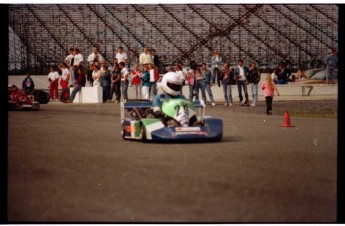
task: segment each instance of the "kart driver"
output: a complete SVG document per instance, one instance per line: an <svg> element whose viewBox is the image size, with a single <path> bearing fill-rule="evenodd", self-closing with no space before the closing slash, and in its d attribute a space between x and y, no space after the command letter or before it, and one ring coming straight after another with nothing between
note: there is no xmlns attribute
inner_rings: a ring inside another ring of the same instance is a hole
<svg viewBox="0 0 345 226"><path fill-rule="evenodd" d="M185 97L181 94L181 90L183 86L183 81L181 77L176 73L172 71L165 74L162 79L162 85L163 93L155 96L154 97L152 101L153 109L153 114L156 118L160 118L164 116L163 115L161 107L164 100L168 98L185 99Z"/></svg>

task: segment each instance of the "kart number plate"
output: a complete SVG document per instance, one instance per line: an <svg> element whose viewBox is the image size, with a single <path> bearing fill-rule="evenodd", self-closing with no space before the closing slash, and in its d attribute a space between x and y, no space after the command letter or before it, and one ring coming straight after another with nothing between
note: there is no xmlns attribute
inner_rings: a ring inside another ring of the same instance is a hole
<svg viewBox="0 0 345 226"><path fill-rule="evenodd" d="M176 127L175 130L177 132L198 132L202 130L198 127Z"/></svg>

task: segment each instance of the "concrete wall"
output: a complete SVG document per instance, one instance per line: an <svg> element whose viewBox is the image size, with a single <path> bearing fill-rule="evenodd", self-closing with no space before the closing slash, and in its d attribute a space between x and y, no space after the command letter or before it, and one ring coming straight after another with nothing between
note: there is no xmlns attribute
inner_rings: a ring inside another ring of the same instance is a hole
<svg viewBox="0 0 345 226"><path fill-rule="evenodd" d="M279 91L282 96L276 96L274 100L333 100L338 98L338 85L318 84L308 84L294 83L290 83L286 85L277 85ZM46 75L40 76L31 76L35 83L36 89L41 89L48 90L49 84L48 80ZM223 102L224 98L222 88L215 85L210 89L212 89L213 95L216 102ZM8 84L14 84L20 87L23 80L26 76L9 76L8 80ZM232 85L232 93L233 101L239 101L238 90L236 85ZM133 87L128 87L128 95L130 99L134 98ZM189 87L184 85L183 89L183 93L187 98L189 94ZM264 99L264 95L263 91L259 88L259 101ZM252 99L251 94L251 88L249 84L248 88L249 96L250 101ZM94 100L86 100L84 96L83 102L94 103ZM258 86L260 86L265 77L265 74L262 74L262 78ZM207 94L206 92L207 99L209 99ZM100 98L97 95L96 99ZM61 88L59 84L59 89ZM201 92L199 95L201 96Z"/></svg>

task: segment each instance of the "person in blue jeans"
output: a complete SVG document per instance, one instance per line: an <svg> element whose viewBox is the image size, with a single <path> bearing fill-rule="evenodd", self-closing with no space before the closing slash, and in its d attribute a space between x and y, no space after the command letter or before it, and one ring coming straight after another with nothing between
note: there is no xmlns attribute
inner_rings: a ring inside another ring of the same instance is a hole
<svg viewBox="0 0 345 226"><path fill-rule="evenodd" d="M210 99L212 106L213 106L217 105L215 104L211 88L212 86L215 82L215 77L213 76L212 75L211 71L207 70L206 65L206 63L202 63L201 71L204 77L206 77L206 90Z"/></svg>
<svg viewBox="0 0 345 226"><path fill-rule="evenodd" d="M254 62L250 64L250 70L248 74L247 80L249 83L251 88L253 101L251 105L252 106L256 106L256 105L258 98L258 84L261 78L260 72L259 71L256 66L256 63Z"/></svg>
<svg viewBox="0 0 345 226"><path fill-rule="evenodd" d="M249 101L247 87L248 83L247 78L249 70L247 66L244 66L244 62L241 58L238 62L238 66L236 68L234 72L237 80L238 91L241 104L241 105L245 105L249 106ZM242 87L245 95L245 100L243 103Z"/></svg>
<svg viewBox="0 0 345 226"><path fill-rule="evenodd" d="M334 84L334 72L337 65L338 59L337 53L336 49L332 49L332 50L331 54L326 56L325 58L326 70L326 83L329 84Z"/></svg>
<svg viewBox="0 0 345 226"><path fill-rule="evenodd" d="M229 70L229 64L227 63L225 63L223 69L220 74L220 79L222 82L222 86L224 95L225 103L225 104L223 105L232 107L232 95L231 86L231 82L234 78L234 69Z"/></svg>
<svg viewBox="0 0 345 226"><path fill-rule="evenodd" d="M284 62L281 62L279 65L279 66L276 70L275 74L277 75L277 82L275 83L280 84L287 84L288 82L288 77L289 77L291 73L289 69L287 69Z"/></svg>
<svg viewBox="0 0 345 226"><path fill-rule="evenodd" d="M123 102L127 102L128 98L128 87L129 83L128 78L129 74L128 70L125 66L125 64L124 62L120 62L119 65L121 72L121 84L122 90Z"/></svg>
<svg viewBox="0 0 345 226"><path fill-rule="evenodd" d="M83 69L80 65L77 70L77 81L72 92L70 97L66 103L71 103L73 102L76 95L81 89L81 88L85 86L86 81L86 77L83 71Z"/></svg>
<svg viewBox="0 0 345 226"><path fill-rule="evenodd" d="M103 92L103 103L107 102L111 102L111 100L108 100L110 95L111 76L110 72L107 65L103 65L104 74L103 75L103 82L102 86Z"/></svg>

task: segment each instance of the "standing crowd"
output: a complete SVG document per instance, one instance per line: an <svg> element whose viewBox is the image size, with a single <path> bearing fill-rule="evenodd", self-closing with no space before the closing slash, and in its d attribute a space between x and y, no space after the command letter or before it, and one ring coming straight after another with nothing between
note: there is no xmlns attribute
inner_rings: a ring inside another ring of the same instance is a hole
<svg viewBox="0 0 345 226"><path fill-rule="evenodd" d="M84 58L78 48L71 48L70 53L59 66L62 73L61 77L54 66L50 67L50 72L48 76L48 80L50 84L50 97L51 101L60 99L58 95L58 85L59 78L62 90L74 87L67 103L73 102L76 94L85 86L97 86L102 87L103 93L103 102L113 102L118 103L122 100L125 103L128 99L128 90L130 86L133 89L136 99L143 99L150 100L157 95L157 83L160 78L158 69L160 62L158 57L153 49L144 48L138 59L138 64L134 64L133 70L129 71L127 67L128 63L128 56L120 46L114 58L111 70L104 58L99 51L99 47L94 44L92 53L87 57L88 70L84 73ZM247 67L242 59L238 60L238 65L234 68L230 68L229 64L223 62L222 58L217 50L215 50L211 59L211 70L208 70L206 63L202 63L200 68L193 59L189 64L189 70L182 63L169 67L168 71L176 73L189 88L188 99L199 99L199 93L201 90L201 98L207 103L206 92L212 106L216 105L213 96L211 87L214 85L222 86L224 97L224 106L233 106L232 89L232 85L237 85L239 97L240 105L245 106L256 106L258 99L258 92L261 75L254 61ZM275 90L279 96L279 94L275 84L286 84L290 81L294 81L296 78L286 66L283 62L276 68L272 69L272 74L266 78L261 87L264 91L267 108L267 114L271 114L272 110L272 99ZM327 56L325 62L327 65L327 81L333 79L332 74L337 60L334 49L331 55ZM248 84L251 90L252 96L251 104L249 101L248 92ZM112 100L115 93L115 101Z"/></svg>

